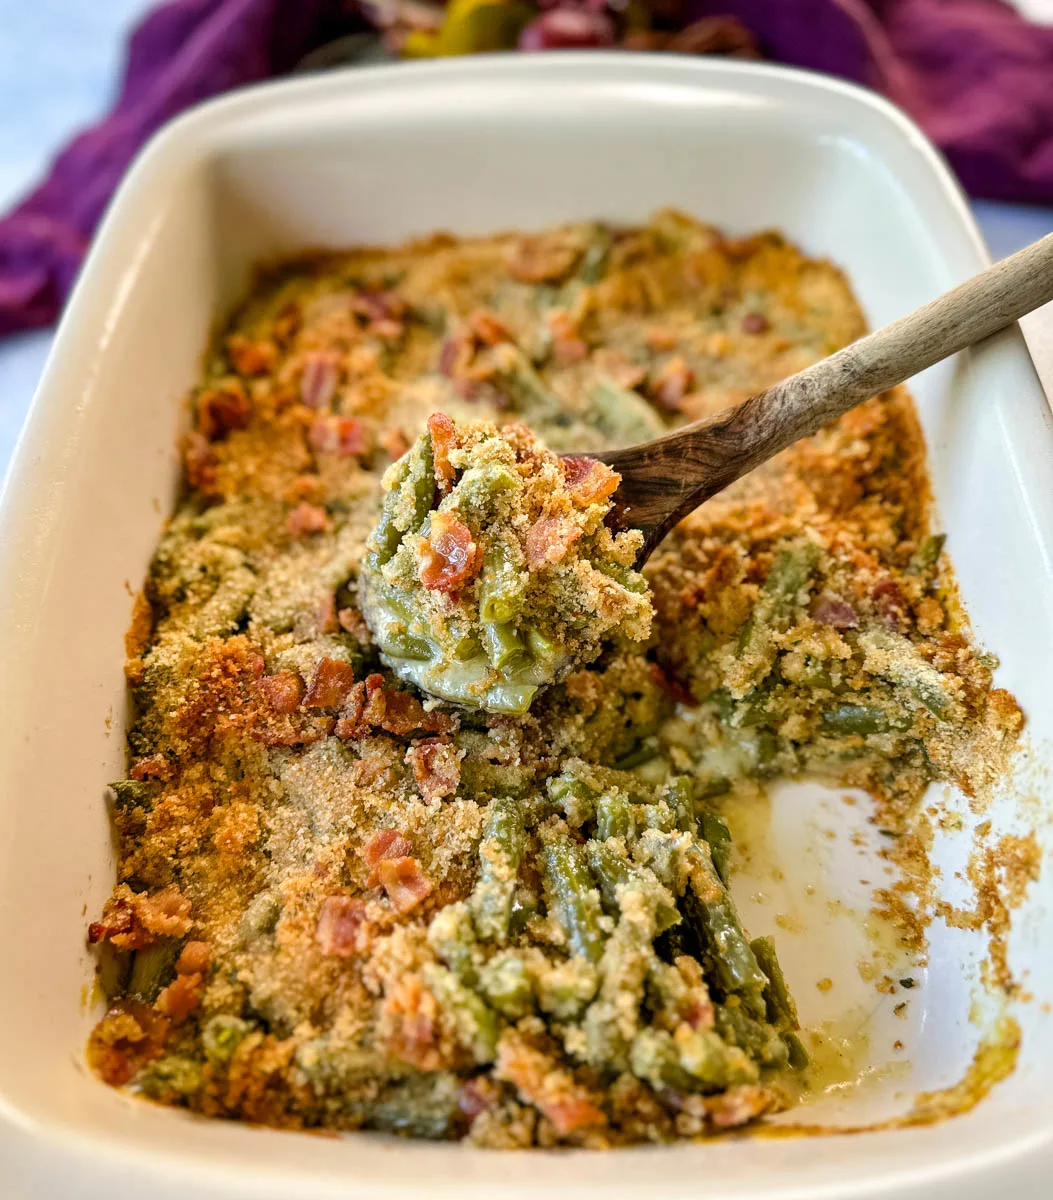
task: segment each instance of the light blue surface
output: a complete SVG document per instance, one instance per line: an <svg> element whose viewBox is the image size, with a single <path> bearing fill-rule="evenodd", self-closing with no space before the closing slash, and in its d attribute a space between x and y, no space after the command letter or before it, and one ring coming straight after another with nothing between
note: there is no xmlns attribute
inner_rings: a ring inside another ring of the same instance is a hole
<svg viewBox="0 0 1053 1200"><path fill-rule="evenodd" d="M0 211L6 209L34 185L57 150L67 138L103 113L112 99L123 54L124 34L157 0L0 0L0 129ZM0 478L4 473L51 344L50 330L0 340ZM1053 230L1053 210L979 202L973 206L993 255L999 258Z"/></svg>

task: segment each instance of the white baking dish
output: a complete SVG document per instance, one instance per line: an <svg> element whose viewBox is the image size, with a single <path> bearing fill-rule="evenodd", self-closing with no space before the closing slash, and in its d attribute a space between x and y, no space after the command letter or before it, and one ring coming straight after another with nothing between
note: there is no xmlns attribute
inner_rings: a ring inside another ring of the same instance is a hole
<svg viewBox="0 0 1053 1200"><path fill-rule="evenodd" d="M984 266L984 250L959 192L919 131L882 100L836 82L768 67L614 54L479 59L448 64L372 69L261 87L206 106L172 125L144 154L115 201L65 316L4 493L0 531L0 1192L6 1197L165 1197L422 1196L758 1197L984 1197L1011 1186L1015 1198L1048 1196L1053 1157L1053 1020L1040 1006L1053 999L1053 876L1046 872L1015 917L1010 959L1034 998L1013 1008L1025 1032L1021 1067L972 1113L932 1127L792 1140L744 1140L619 1152L506 1155L376 1138L321 1139L204 1121L130 1100L92 1080L80 1060L93 1012L80 998L92 976L84 929L110 889L114 867L102 788L123 769L121 646L131 602L174 494L180 398L194 378L212 320L244 287L253 260L304 246L399 239L440 227L468 233L587 217L634 219L672 203L739 232L770 226L847 267L872 324L884 323ZM1030 716L1028 763L989 814L998 828L1048 822L1053 711L1053 440L1048 412L1021 338L1015 329L916 381L939 504L970 614L981 639L1003 657L999 681L1017 694ZM827 1097L808 1116L850 1127L906 1111L915 1092L956 1082L968 1064L991 1006L970 1010L982 940L933 925L931 965L902 1028L909 1064L863 1088ZM889 1005L854 978L852 929L834 924L779 940L806 1018L820 1020L868 997L869 1064L888 1060ZM802 787L786 789L774 809L776 851L851 903L861 870L842 840L807 858L823 799ZM963 839L946 838L935 849L950 889ZM838 977L826 999L813 986L819 973ZM769 918L748 909L745 919L759 933Z"/></svg>

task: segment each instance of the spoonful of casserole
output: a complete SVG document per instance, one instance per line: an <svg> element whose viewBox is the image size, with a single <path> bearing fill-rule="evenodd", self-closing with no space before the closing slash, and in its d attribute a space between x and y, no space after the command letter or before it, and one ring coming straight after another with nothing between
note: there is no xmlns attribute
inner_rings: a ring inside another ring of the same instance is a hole
<svg viewBox="0 0 1053 1200"><path fill-rule="evenodd" d="M458 426L442 413L430 417L427 432L386 472L380 520L370 536L359 582L361 607L385 662L398 676L440 699L493 712L523 714L538 690L594 659L611 639L645 640L653 612L641 567L668 531L697 506L802 437L808 437L855 406L999 330L1053 298L1053 235L1049 235L909 314L734 407L650 441L600 455L557 455L543 447L523 424L498 427L481 422Z"/></svg>

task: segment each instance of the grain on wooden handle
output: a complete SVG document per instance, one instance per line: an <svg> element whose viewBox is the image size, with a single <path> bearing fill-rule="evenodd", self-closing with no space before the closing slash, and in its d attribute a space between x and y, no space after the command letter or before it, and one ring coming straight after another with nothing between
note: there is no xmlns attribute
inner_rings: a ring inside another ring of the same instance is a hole
<svg viewBox="0 0 1053 1200"><path fill-rule="evenodd" d="M801 438L809 436L856 405L994 333L1053 298L1053 238L1053 233L970 279L930 303L730 409L644 444L599 456L622 474L617 524L642 529L646 537L641 562L675 523L698 505Z"/></svg>

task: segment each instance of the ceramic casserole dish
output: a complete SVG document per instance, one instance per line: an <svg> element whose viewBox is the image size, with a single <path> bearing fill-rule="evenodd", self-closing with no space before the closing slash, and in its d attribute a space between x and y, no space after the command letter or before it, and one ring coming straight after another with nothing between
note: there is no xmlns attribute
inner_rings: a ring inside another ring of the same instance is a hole
<svg viewBox="0 0 1053 1200"><path fill-rule="evenodd" d="M123 772L123 635L161 525L177 494L182 398L195 379L212 324L246 288L253 262L307 247L395 241L441 228L466 234L591 218L633 221L671 204L736 233L776 226L810 254L828 256L846 270L872 326L887 322L984 267L987 256L962 196L920 131L883 100L835 81L766 66L632 55L486 57L449 64L373 68L259 87L207 105L174 123L142 155L113 204L66 313L7 482L0 521L0 955L0 1189L6 1197L278 1197L527 1196L800 1197L981 1198L1010 1187L1017 1198L1048 1196L1053 1159L1053 965L1053 873L1043 872L1013 915L1008 960L1021 988L1012 1003L995 1003L980 985L985 936L933 922L925 984L904 1022L853 973L860 925L833 918L779 943L805 1022L840 1022L858 1044L858 1077L780 1119L837 1129L822 1136L753 1137L612 1152L500 1153L366 1135L327 1139L200 1120L125 1097L94 1080L83 1064L83 1045L99 1007L90 1002L93 965L84 930L110 890L115 868L103 788ZM1016 328L914 380L939 513L976 637L1002 659L997 681L1016 695L1028 716L1027 735L1012 778L984 815L996 832L1029 829L1048 848L1053 724L1053 434L1048 408ZM827 795L815 784L783 786L771 807L771 844L788 871L803 861L845 909L865 909L858 869L833 847L807 856ZM1019 1066L966 1115L906 1129L877 1127L910 1111L916 1096L962 1080L980 1044L1007 1014L1020 1024ZM964 814L963 829L939 833L933 853L947 897L959 901L974 818L963 798L948 797ZM884 1049L893 1028L906 1049L893 1071ZM833 972L845 984L822 996L813 981ZM766 933L744 886L744 919Z"/></svg>

